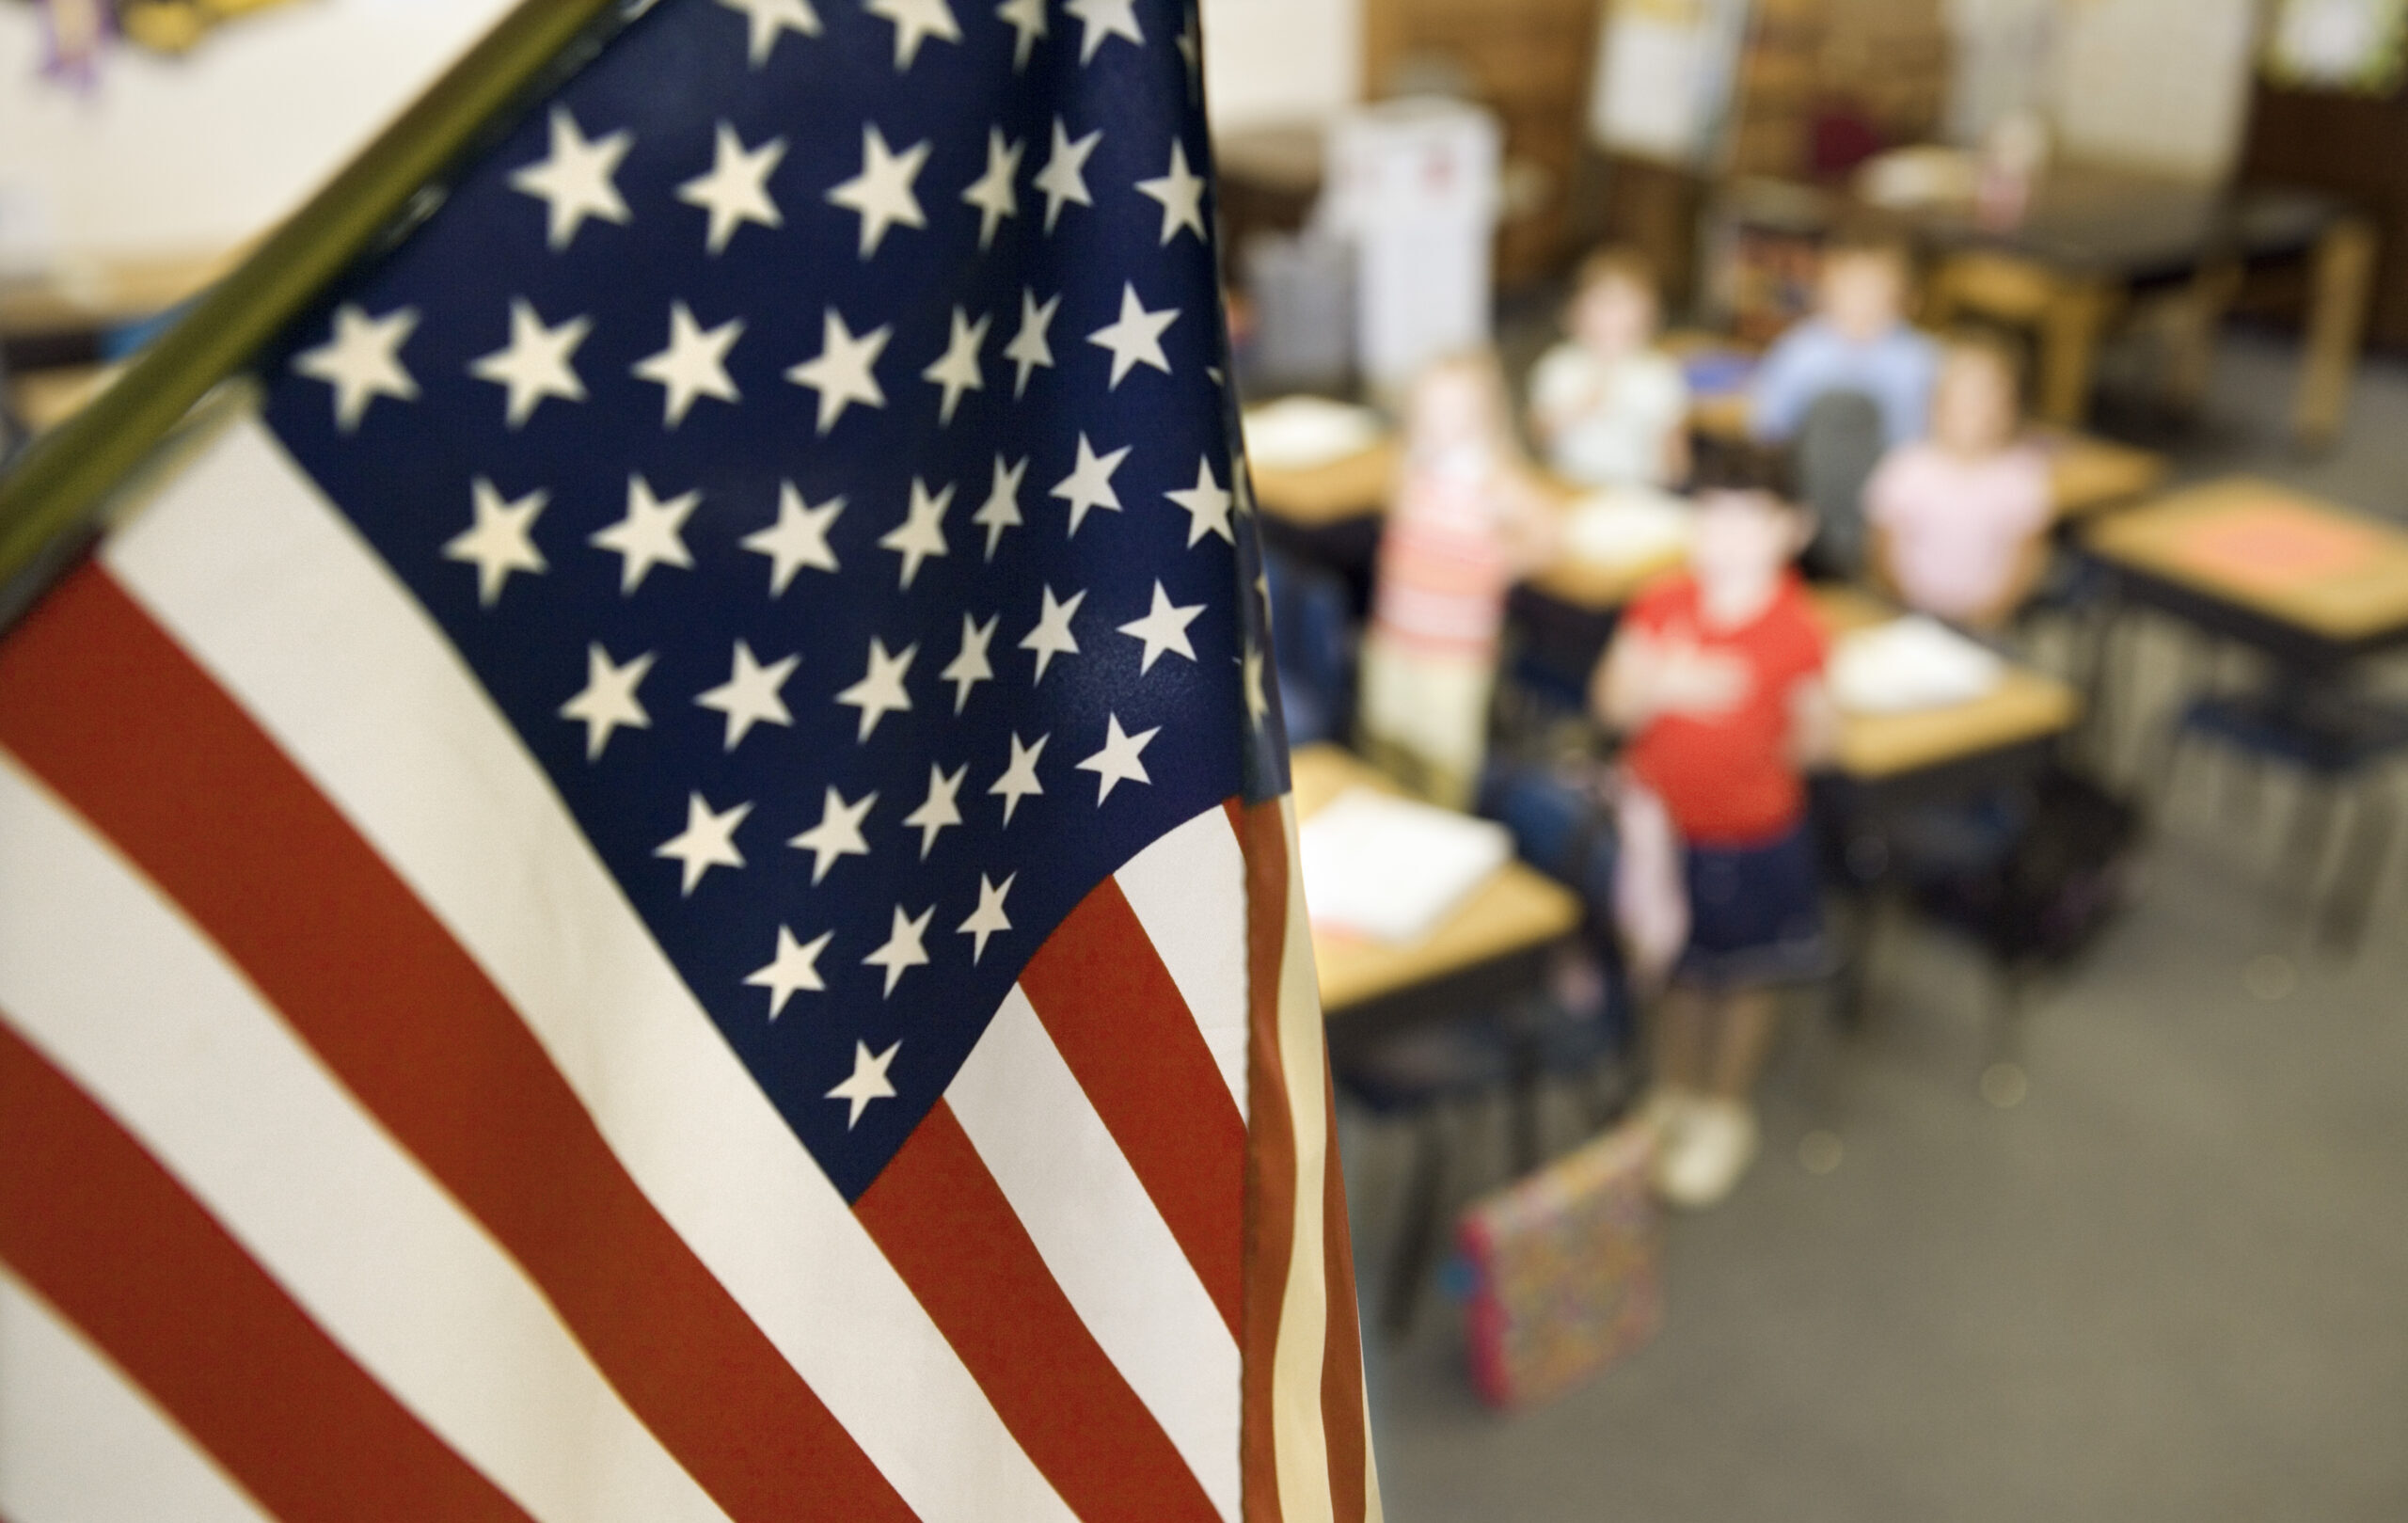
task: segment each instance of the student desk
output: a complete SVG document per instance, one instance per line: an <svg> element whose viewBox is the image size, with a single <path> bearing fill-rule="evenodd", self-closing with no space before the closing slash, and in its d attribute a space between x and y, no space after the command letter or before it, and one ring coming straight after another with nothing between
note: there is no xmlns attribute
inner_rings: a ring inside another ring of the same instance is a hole
<svg viewBox="0 0 2408 1523"><path fill-rule="evenodd" d="M1324 1012L1334 1025L1355 1026L1450 1014L1493 1000L1498 991L1527 989L1543 977L1545 956L1577 929L1584 912L1576 896L1517 860L1507 864L1432 934L1418 942L1399 945L1313 930L1312 941ZM1394 792L1395 785L1336 745L1320 744L1298 749L1291 763L1299 818L1307 818L1352 785Z"/></svg>
<svg viewBox="0 0 2408 1523"><path fill-rule="evenodd" d="M2121 602L2153 607L2217 635L2256 647L2306 677L2327 674L2363 655L2408 641L2408 533L2368 516L2260 479L2236 476L2185 488L2091 526L2083 535L2084 549L2111 577L2113 595Z"/></svg>

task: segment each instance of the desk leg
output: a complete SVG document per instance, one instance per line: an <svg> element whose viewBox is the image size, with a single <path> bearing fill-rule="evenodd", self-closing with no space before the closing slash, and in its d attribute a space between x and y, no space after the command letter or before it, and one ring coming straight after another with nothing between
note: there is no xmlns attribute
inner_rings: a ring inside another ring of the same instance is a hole
<svg viewBox="0 0 2408 1523"><path fill-rule="evenodd" d="M2065 427L2080 427L2085 419L2098 346L2105 324L2120 295L2108 282L2067 279L2059 285L2042 316L2042 357L2036 409L2044 420Z"/></svg>
<svg viewBox="0 0 2408 1523"><path fill-rule="evenodd" d="M2305 352L2293 414L2294 439L2304 449L2320 450L2332 444L2341 426L2358 357L2370 290L2377 241L2370 226L2360 218L2345 218L2328 230L2316 246Z"/></svg>

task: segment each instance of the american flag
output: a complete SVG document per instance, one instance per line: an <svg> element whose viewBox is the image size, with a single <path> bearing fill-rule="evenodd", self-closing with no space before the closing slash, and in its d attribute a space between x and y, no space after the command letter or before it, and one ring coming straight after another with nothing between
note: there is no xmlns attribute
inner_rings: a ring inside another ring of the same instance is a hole
<svg viewBox="0 0 2408 1523"><path fill-rule="evenodd" d="M1228 396L1194 11L1162 0L672 0L644 12L445 185L407 237L346 274L224 403L126 491L119 525L0 645L0 1510L8 1518L1301 1519L1375 1517L1345 1226L1249 511Z"/></svg>

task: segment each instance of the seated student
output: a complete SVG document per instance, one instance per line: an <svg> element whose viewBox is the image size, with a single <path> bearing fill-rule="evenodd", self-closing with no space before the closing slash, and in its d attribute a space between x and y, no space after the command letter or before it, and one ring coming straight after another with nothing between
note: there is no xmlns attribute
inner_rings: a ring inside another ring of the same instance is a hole
<svg viewBox="0 0 2408 1523"><path fill-rule="evenodd" d="M1791 327L1769 348L1752 382L1750 417L1751 432L1761 442L1784 443L1792 438L1817 399L1837 392L1859 393L1877 408L1885 443L1892 448L1922 436L1938 363L1937 344L1907 321L1911 280L1905 243L1893 237L1860 232L1837 237L1822 251L1814 313Z"/></svg>
<svg viewBox="0 0 2408 1523"><path fill-rule="evenodd" d="M1992 337L1967 334L1947 343L1933 398L1930 439L1900 445L1886 455L1864 492L1876 573L1909 608L1979 630L2003 626L2028 595L2048 564L2047 533L2055 513L2049 464L2038 449L2018 441L2020 374L2015 352Z"/></svg>
<svg viewBox="0 0 2408 1523"><path fill-rule="evenodd" d="M1827 964L1815 854L1807 822L1803 769L1830 754L1837 724L1823 677L1827 643L1790 562L1811 533L1811 519L1782 496L1777 468L1758 452L1714 450L1701 461L1691 568L1656 583L1633 602L1592 684L1596 717L1628 738L1620 782L1623 865L1615 903L1641 985L1670 976L1656 1007L1656 1083L1646 1109L1659 1130L1656 1186L1672 1204L1703 1207L1729 1194L1753 1156L1757 1128L1749 1099L1770 1049L1780 985L1824 973Z"/></svg>
<svg viewBox="0 0 2408 1523"><path fill-rule="evenodd" d="M1679 481L1687 473L1687 417L1689 398L1681 368L1653 345L1658 319L1658 299L1652 271L1642 258L1631 250L1609 246L1591 253L1579 267L1567 316L1570 337L1546 352L1532 371L1529 389L1532 429L1556 474L1581 484L1603 487L1639 484L1660 486Z"/></svg>
<svg viewBox="0 0 2408 1523"><path fill-rule="evenodd" d="M1507 595L1513 583L1554 554L1556 513L1515 446L1502 377L1493 356L1478 352L1435 361L1418 377L1408 398L1398 482L1374 567L1371 613L1359 668L1358 732L1367 757L1435 801L1460 807L1471 801L1484 757L1490 707Z"/></svg>

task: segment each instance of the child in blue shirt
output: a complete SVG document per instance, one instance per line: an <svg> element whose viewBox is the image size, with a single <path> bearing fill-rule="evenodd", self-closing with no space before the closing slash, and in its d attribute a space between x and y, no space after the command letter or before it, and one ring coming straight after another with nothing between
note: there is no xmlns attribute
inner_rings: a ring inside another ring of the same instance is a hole
<svg viewBox="0 0 2408 1523"><path fill-rule="evenodd" d="M1923 438L1940 357L1937 344L1905 320L1910 285L1908 250L1895 237L1860 233L1836 237L1822 252L1814 314L1788 329L1769 349L1753 381L1750 418L1751 433L1763 443L1787 443L1816 399L1832 392L1855 392L1870 400L1879 414L1888 449Z"/></svg>

